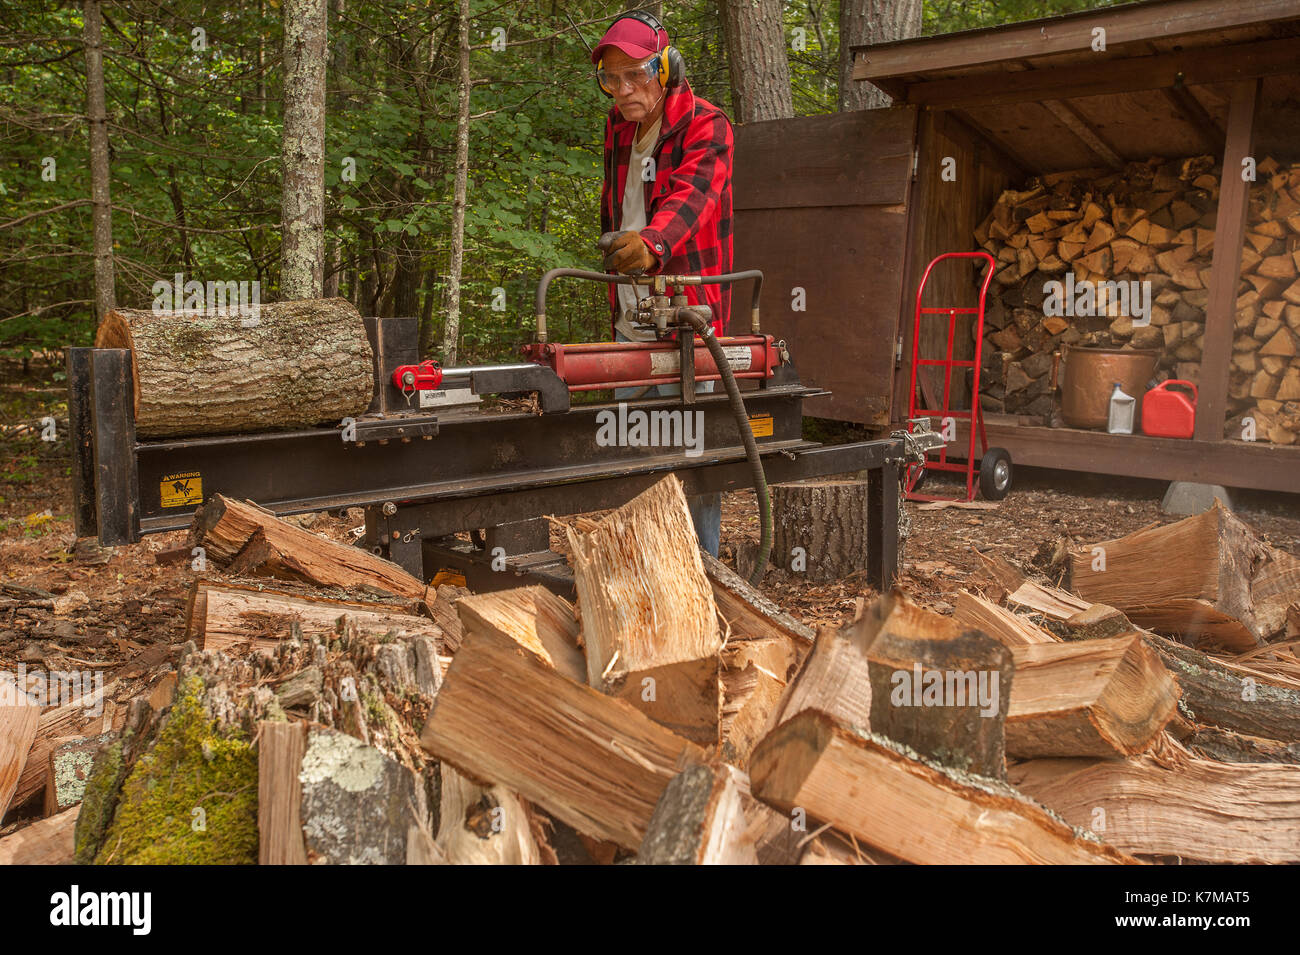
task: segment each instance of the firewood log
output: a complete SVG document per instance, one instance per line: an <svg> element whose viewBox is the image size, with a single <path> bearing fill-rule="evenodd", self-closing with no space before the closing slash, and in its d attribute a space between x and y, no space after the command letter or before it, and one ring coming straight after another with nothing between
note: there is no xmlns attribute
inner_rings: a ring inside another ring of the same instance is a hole
<svg viewBox="0 0 1300 955"><path fill-rule="evenodd" d="M373 355L360 314L347 299L336 298L258 305L255 324L235 311L175 312L116 309L107 314L96 332L95 347L131 350L137 436L150 437L284 430L326 423L334 426L345 417L364 414L374 393Z"/></svg>

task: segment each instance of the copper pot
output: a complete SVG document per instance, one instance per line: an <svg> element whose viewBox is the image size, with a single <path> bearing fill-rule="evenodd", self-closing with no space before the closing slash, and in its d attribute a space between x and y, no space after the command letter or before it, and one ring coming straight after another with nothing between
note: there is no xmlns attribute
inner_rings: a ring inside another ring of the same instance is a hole
<svg viewBox="0 0 1300 955"><path fill-rule="evenodd" d="M1140 422L1142 400L1161 354L1160 350L1063 346L1061 363L1061 412L1066 425L1077 428L1104 428L1108 424L1110 399L1115 383L1119 382L1123 391L1136 398L1135 433Z"/></svg>

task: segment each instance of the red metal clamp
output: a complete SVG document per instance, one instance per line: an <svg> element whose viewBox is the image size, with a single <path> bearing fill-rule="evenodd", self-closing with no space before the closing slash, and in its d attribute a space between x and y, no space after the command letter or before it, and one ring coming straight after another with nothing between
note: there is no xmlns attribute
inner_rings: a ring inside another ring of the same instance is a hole
<svg viewBox="0 0 1300 955"><path fill-rule="evenodd" d="M401 365L394 369L392 376L393 385L408 397L413 391L436 390L442 382L443 370L437 361L430 359L415 365Z"/></svg>

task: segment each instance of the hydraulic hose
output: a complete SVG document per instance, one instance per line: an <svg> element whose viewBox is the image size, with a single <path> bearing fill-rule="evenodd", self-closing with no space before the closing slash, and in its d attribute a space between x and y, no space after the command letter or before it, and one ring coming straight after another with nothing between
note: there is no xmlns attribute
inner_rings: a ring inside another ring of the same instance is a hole
<svg viewBox="0 0 1300 955"><path fill-rule="evenodd" d="M761 535L760 547L754 567L749 577L749 583L756 586L766 565L772 547L773 525L770 495L757 445L753 436L746 409L728 360L709 323L688 309L680 309L678 314L686 318L712 355L727 392L750 467L760 511Z"/></svg>
<svg viewBox="0 0 1300 955"><path fill-rule="evenodd" d="M727 392L750 467L760 511L761 538L759 554L749 578L750 585L756 585L767 562L772 547L773 525L770 495L757 445L754 439L745 406L727 358L708 321L696 315L687 307L677 311L686 319L712 355ZM648 284L653 280L642 276L628 276L578 269L561 268L551 270L544 274L538 285L535 307L537 324L536 341L547 342L546 307L547 292L551 282L558 277L573 277L613 284ZM759 305L763 276L760 270L749 270L713 276L658 276L671 285L728 284L744 280L752 280L751 318L752 334L760 334Z"/></svg>

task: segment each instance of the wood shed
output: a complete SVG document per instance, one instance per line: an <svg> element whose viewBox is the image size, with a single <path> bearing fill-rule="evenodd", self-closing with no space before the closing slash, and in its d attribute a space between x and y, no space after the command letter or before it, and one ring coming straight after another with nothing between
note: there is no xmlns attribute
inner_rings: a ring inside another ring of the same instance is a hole
<svg viewBox="0 0 1300 955"><path fill-rule="evenodd" d="M1300 281L1289 280L1288 259L1300 266L1300 170L1300 0L1152 0L1001 27L857 47L855 76L892 94L891 108L751 124L736 129L736 266L765 271L764 328L787 341L802 378L833 393L810 404L810 413L888 431L907 418L913 306L925 266L940 253L1005 247L988 239L995 208L1071 181L1077 206L1108 195L1123 229L1144 218L1160 240L1149 249L1164 271L1162 322L1176 309L1185 325L1153 336L1172 342L1158 378L1194 374L1199 390L1194 437L1187 439L1124 435L1061 425L1059 416L991 411L986 414L989 443L1007 448L1019 464L1300 492L1300 441L1282 423L1252 435L1240 427L1243 417L1300 412L1283 400L1300 360L1286 349L1300 343ZM976 288L970 265L947 263L928 284L925 305L974 305ZM1021 256L1019 287L1038 287L1058 273L1056 236L1082 225L1062 214L1062 222L1042 220L1046 268ZM1161 184L1182 174L1172 211L1169 197L1136 212L1122 207L1130 195L1165 197ZM1090 231L1090 247L1073 266L1082 275L1114 261ZM919 344L923 354L942 350L946 329L927 322ZM998 261L999 280L1016 270L1015 255ZM1039 348L1055 347L1063 333L1040 332ZM1136 163L1151 174L1152 182L1131 183ZM955 347L974 353L969 328ZM1042 319L1041 294L1024 304ZM1026 204L1026 216L1048 208Z"/></svg>

